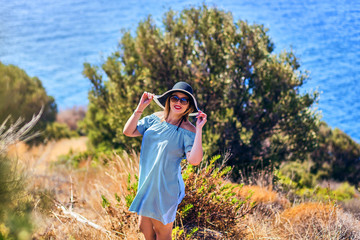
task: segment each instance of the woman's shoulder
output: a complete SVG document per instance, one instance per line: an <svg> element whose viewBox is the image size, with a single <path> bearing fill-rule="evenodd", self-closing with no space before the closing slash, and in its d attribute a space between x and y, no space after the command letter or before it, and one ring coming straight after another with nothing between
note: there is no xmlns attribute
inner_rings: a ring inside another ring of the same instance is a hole
<svg viewBox="0 0 360 240"><path fill-rule="evenodd" d="M183 123L181 127L194 133L196 132L196 128L189 120L185 122L185 120Z"/></svg>
<svg viewBox="0 0 360 240"><path fill-rule="evenodd" d="M151 115L153 115L159 118L160 119L162 119L164 115L164 112L162 111L158 111L160 112L155 112Z"/></svg>

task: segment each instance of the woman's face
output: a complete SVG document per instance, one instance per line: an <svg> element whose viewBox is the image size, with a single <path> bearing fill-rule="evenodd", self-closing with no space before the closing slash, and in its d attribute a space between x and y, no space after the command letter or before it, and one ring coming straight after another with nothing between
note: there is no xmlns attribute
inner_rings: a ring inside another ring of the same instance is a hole
<svg viewBox="0 0 360 240"><path fill-rule="evenodd" d="M179 115L183 113L188 109L190 102L190 101L189 97L185 94L181 92L175 92L171 94L170 99L170 111L176 114L180 114Z"/></svg>

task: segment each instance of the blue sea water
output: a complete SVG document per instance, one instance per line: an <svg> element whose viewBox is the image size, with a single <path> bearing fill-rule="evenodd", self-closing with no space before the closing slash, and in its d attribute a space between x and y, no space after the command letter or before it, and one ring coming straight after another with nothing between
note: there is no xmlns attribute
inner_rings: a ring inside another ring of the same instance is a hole
<svg viewBox="0 0 360 240"><path fill-rule="evenodd" d="M204 2L210 6L216 6L223 10L232 12L235 21L241 19L253 23L262 24L269 29L269 34L276 47L275 52L292 49L300 59L301 69L309 71L310 79L302 88L302 92L317 90L321 92L318 107L323 119L332 127L338 127L360 143L360 1L356 0L307 0L297 1L291 0L223 1L144 1L94 0L90 1L74 0L53 1L49 0L0 0L0 61L6 64L14 64L25 70L29 75L39 77L48 93L54 96L60 109L70 108L74 105L84 105L88 104L87 95L90 86L89 81L82 76L83 62L89 62L95 64L101 63L104 58L116 49L121 33L122 28L131 30L134 34L138 22L145 19L150 13L157 23L161 25L162 16L170 8L180 12L184 7L200 5Z"/></svg>

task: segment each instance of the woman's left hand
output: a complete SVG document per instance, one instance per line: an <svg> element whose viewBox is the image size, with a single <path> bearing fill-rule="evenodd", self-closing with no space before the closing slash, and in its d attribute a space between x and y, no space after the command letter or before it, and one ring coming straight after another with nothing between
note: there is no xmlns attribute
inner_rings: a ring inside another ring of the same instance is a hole
<svg viewBox="0 0 360 240"><path fill-rule="evenodd" d="M203 112L199 110L199 112L196 117L197 119L196 124L196 128L200 128L201 129L207 121L207 115Z"/></svg>

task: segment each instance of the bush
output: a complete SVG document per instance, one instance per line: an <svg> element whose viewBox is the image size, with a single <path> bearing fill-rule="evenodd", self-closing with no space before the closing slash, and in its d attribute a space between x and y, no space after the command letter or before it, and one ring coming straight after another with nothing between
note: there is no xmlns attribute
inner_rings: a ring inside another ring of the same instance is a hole
<svg viewBox="0 0 360 240"><path fill-rule="evenodd" d="M223 165L216 167L216 163L221 157L216 155L209 163L199 168L194 167L190 164L185 166L183 176L185 184L185 196L178 208L175 224L173 231L173 237L179 239L192 239L195 237L207 238L214 236L218 236L227 239L237 239L241 234L241 230L237 229L236 225L241 218L251 211L253 205L248 201L249 195L242 199L236 196L235 188L241 188L240 184L233 184L226 180L231 172L231 167L226 167ZM112 229L122 233L126 233L126 229L129 229L136 224L137 215L130 213L127 209L131 204L137 192L137 175L134 179L129 173L127 181L127 189L126 194L118 196L115 192L116 205L111 204L111 200L102 195L102 204L111 219L112 225Z"/></svg>
<svg viewBox="0 0 360 240"><path fill-rule="evenodd" d="M13 124L6 128L6 121L0 127L0 197L1 201L0 208L0 239L30 239L34 226L31 216L33 207L33 199L26 190L26 175L25 168L18 163L16 159L7 158L7 152L8 146L17 142L17 141L31 138L31 135L27 135L39 120L41 115L41 112L29 122L25 124L18 120Z"/></svg>
<svg viewBox="0 0 360 240"><path fill-rule="evenodd" d="M305 161L307 162L289 162L285 163L279 168L278 175L279 179L285 180L285 181L290 182L286 180L284 179L290 179L292 183L293 183L295 188L311 188L315 186L318 179L316 175L312 174L310 170L312 166L311 162Z"/></svg>
<svg viewBox="0 0 360 240"><path fill-rule="evenodd" d="M31 198L26 197L25 184L25 173L18 165L16 161L8 158L1 154L0 157L0 197L1 201L0 210L0 223L3 227L3 231L0 231L0 239L12 239L10 238L18 239L20 234L28 236L26 239L30 239L30 235L34 227L31 217L32 209L32 203Z"/></svg>
<svg viewBox="0 0 360 240"><path fill-rule="evenodd" d="M360 183L360 174L358 174L360 170L360 145L353 140L346 134L337 128L333 129L329 128L326 123L322 122L320 125L319 138L319 146L311 155L311 159L315 164L314 169L319 172L327 172L322 177L326 179L334 179L338 181L347 181L358 186Z"/></svg>
<svg viewBox="0 0 360 240"><path fill-rule="evenodd" d="M41 134L44 136L45 140L45 141L54 140L58 140L64 138L68 138L77 137L80 135L75 131L70 129L66 124L55 122L52 123L47 125L45 131Z"/></svg>
<svg viewBox="0 0 360 240"><path fill-rule="evenodd" d="M348 182L343 182L337 189L333 190L333 193L336 199L340 201L350 200L351 199L355 197L356 193L355 187L350 185Z"/></svg>
<svg viewBox="0 0 360 240"><path fill-rule="evenodd" d="M311 173L311 169L314 163L311 162L307 161L302 163L296 162L289 162L283 165L279 170L275 172L276 178L275 180L278 188L282 191L287 194L291 201L297 198L302 198L303 200L312 199L312 200L325 201L331 200L342 201L350 199L355 196L355 187L346 182L342 183L339 187L335 189L331 189L327 187L323 187L319 186L318 181L320 178L318 174Z"/></svg>
<svg viewBox="0 0 360 240"><path fill-rule="evenodd" d="M0 122L4 122L7 117L11 116L7 123L8 126L20 117L24 119L25 122L29 122L32 118L33 114L40 111L43 106L43 113L38 123L34 128L34 131L39 130L45 130L47 124L54 121L56 116L57 108L54 98L47 95L45 90L40 80L36 77L30 77L21 69L13 65L5 65L0 62ZM38 142L43 139L39 138L33 140L33 142Z"/></svg>
<svg viewBox="0 0 360 240"><path fill-rule="evenodd" d="M79 168L81 165L81 163L90 162L92 166L95 166L100 163L104 164L108 162L108 158L112 157L110 156L106 153L96 152L97 151L88 150L88 151L77 153L72 152L74 151L69 151L69 153L65 155L61 155L58 157L58 161L54 164L63 164L69 167L74 168Z"/></svg>
<svg viewBox="0 0 360 240"><path fill-rule="evenodd" d="M227 164L235 166L233 173L234 177L238 178L238 170L262 160L264 165L269 164L271 158L275 162L291 159L305 159L306 155L316 147L317 135L317 116L309 109L317 99L317 93L300 94L299 89L308 78L306 74L300 71L300 65L295 55L291 52L284 52L278 55L273 53L274 45L271 41L264 26L256 24L250 25L244 21L234 21L231 13L203 5L202 7L185 9L179 13L170 10L164 15L162 28L156 26L150 16L138 24L135 37L128 32L124 32L118 49L100 66L95 66L85 63L83 74L91 81L92 89L89 94L89 105L87 114L83 124L93 145L111 148L140 149L140 140L136 138L128 138L122 134L122 129L137 105L143 91L153 92L159 94L170 88L178 81L186 81L193 87L201 109L208 114L208 122L204 128L204 148L209 157L231 149L233 156ZM144 114L159 110L155 104L151 104Z"/></svg>
<svg viewBox="0 0 360 240"><path fill-rule="evenodd" d="M235 227L240 218L249 213L253 205L248 201L249 195L245 198L240 198L236 196L235 188L241 188L241 185L233 184L226 180L229 176L232 169L231 167L220 166L216 167L215 162L221 158L219 154L210 160L208 165L196 168L189 164L186 168L183 174L185 185L185 197L178 207L178 211L176 223L182 231L178 231L173 233L182 239L186 239L193 235L195 236L196 229L206 229L210 228L219 233L224 237L235 238L240 236L241 232ZM207 236L201 236L205 238Z"/></svg>

